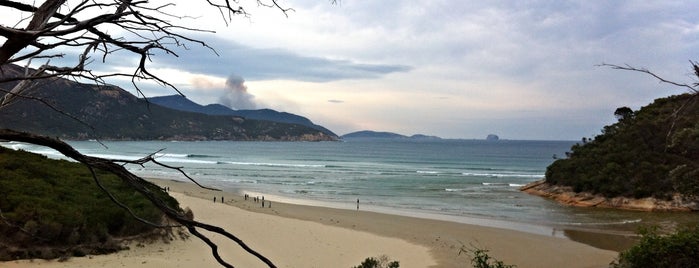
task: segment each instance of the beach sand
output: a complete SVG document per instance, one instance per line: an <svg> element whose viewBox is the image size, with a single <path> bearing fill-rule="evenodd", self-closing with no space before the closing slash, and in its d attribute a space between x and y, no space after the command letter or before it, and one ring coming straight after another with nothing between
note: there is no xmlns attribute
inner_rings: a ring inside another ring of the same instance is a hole
<svg viewBox="0 0 699 268"><path fill-rule="evenodd" d="M462 247L487 249L490 256L521 268L532 267L606 267L617 255L616 251L603 250L567 239L524 232L444 221L392 215L372 212L288 204L272 200L272 208L262 206L237 194L201 189L190 183L167 180L152 180L157 184L170 188L172 195L180 201L182 207L189 207L194 211L195 219L222 227L239 237L254 249L271 259L278 267L350 267L358 265L366 258L385 254L392 260L400 261L400 267L470 267L468 252L459 254ZM217 267L209 248L193 235L187 240L176 239L168 243L158 242L141 245L131 244L131 249L108 255L73 258L65 262L38 260L28 260L0 262L0 267ZM219 237L212 239L220 244L222 257L237 267L266 267L253 257L244 253L238 246ZM225 199L226 205L219 203L222 195ZM217 203L213 203L213 196L217 196Z"/></svg>

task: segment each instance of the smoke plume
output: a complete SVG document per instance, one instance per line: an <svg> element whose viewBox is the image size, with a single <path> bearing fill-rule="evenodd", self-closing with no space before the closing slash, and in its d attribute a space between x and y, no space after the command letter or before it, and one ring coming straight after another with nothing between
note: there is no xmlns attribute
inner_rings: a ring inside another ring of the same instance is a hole
<svg viewBox="0 0 699 268"><path fill-rule="evenodd" d="M249 93L245 84L245 80L240 76L235 74L231 74L228 78L226 82L226 88L223 95L220 97L219 102L224 105L236 110L252 109L256 109L255 96Z"/></svg>

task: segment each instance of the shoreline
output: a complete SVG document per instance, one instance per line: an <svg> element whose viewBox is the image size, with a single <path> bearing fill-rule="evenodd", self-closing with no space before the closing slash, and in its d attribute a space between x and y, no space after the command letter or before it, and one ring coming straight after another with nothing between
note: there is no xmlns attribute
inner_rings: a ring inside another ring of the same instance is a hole
<svg viewBox="0 0 699 268"><path fill-rule="evenodd" d="M639 236L636 232L627 228L623 230L618 228L595 228L594 226L557 224L548 224L519 221L510 221L503 219L468 216L460 216L417 211L371 205L361 204L361 211L388 215L437 221L442 221L460 224L490 227L545 236L571 240L578 242L600 249L619 252L628 249L636 243ZM237 194L242 195L246 193L261 196L266 196L268 200L273 200L293 206L304 206L351 211L355 210L352 203L344 203L346 204L302 199L297 199L280 196L244 191ZM157 180L167 184L170 180L174 183L183 182L178 180L158 178L160 179L149 178L148 180ZM287 217L298 218L293 215L283 215ZM610 226L615 224L604 224ZM263 209L258 212L265 212Z"/></svg>
<svg viewBox="0 0 699 268"><path fill-rule="evenodd" d="M607 267L618 255L616 251L599 249L570 239L499 228L439 220L419 218L365 211L290 204L272 200L271 207L262 208L261 204L243 198L242 194L202 189L191 183L165 179L147 179L162 187L169 187L170 194L177 198L183 208L190 207L196 219L223 227L240 238L257 251L270 258L280 267L350 267L357 265L367 257L375 257L385 254L392 260L400 261L401 267L464 267L470 264L469 252L462 253L460 249L472 250L476 248L488 250L489 257L520 267ZM195 266L214 267L218 265L211 254L211 250L195 236L185 240L162 241L149 244L132 243L129 249L112 254L83 257L74 257L65 262L37 260L25 260L0 263L4 267L133 267L190 267ZM263 267L259 261L219 237L212 237L213 241L220 244L222 256L237 267ZM608 240L609 236L596 237L585 232L574 234L591 240ZM225 197L225 205L220 202L220 197ZM212 202L215 195L218 202Z"/></svg>
<svg viewBox="0 0 699 268"><path fill-rule="evenodd" d="M636 211L660 212L694 212L699 211L699 202L691 200L687 200L678 194L674 195L672 200L663 200L651 197L639 198L617 197L609 198L601 195L584 192L575 192L571 186L563 186L548 184L544 179L533 182L521 187L520 191L533 195L553 200L561 204L572 206L583 207L611 208L616 209Z"/></svg>
<svg viewBox="0 0 699 268"><path fill-rule="evenodd" d="M503 219L481 217L466 215L451 215L379 206L361 203L362 212L371 212L381 214L455 223L461 224L491 227L508 230L571 240L604 250L610 250L618 252L628 249L636 243L639 238L635 228L600 228L595 225L549 224L521 221L514 221ZM356 205L352 203L341 203L293 198L271 194L264 194L252 191L224 189L230 194L237 194L241 196L247 194L267 197L267 199L293 206L305 206L348 211L354 211ZM149 180L157 184L173 186L182 183L188 184L190 182L177 179L148 177ZM198 192L200 198L211 198L216 192L211 192L212 196L207 196L202 192ZM283 215L287 217L298 218L294 215ZM610 223L603 226L611 226L616 224ZM254 210L260 212L266 212L263 210ZM618 223L622 225L627 223Z"/></svg>
<svg viewBox="0 0 699 268"><path fill-rule="evenodd" d="M509 264L515 264L519 267L573 267L570 262L575 262L582 267L606 267L617 255L617 251L600 249L568 238L561 237L560 233L573 233L579 240L598 243L604 247L628 247L628 243L623 242L615 245L615 241L610 241L611 236L618 238L625 236L600 233L591 233L581 230L554 230L553 234L546 235L512 229L435 219L383 213L363 210L360 205L360 210L324 207L307 204L299 205L272 200L268 197L266 201L272 201L272 208L262 208L260 203L243 200L243 193L233 193L222 191L213 191L200 188L190 183L177 180L148 178L161 187L170 187L171 192L179 192L213 202L213 196L225 196L226 204L249 211L322 224L328 226L334 226L357 231L366 232L381 236L402 239L410 243L428 247L430 253L437 261L439 267L462 267L471 261L465 254L458 254L463 245L468 249L475 247L489 250L490 255Z"/></svg>

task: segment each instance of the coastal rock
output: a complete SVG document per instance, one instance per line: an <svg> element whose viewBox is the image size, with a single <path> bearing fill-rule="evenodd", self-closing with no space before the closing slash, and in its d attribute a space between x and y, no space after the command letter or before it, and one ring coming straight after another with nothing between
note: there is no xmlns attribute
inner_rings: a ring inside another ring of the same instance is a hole
<svg viewBox="0 0 699 268"><path fill-rule="evenodd" d="M608 198L601 195L584 192L576 193L571 187L548 184L545 180L540 180L528 184L520 188L520 191L554 200L562 204L580 207L594 207L644 211L699 211L699 200L695 199L691 199L678 194L673 195L672 200L667 200L651 197L636 199L637 198L619 197Z"/></svg>

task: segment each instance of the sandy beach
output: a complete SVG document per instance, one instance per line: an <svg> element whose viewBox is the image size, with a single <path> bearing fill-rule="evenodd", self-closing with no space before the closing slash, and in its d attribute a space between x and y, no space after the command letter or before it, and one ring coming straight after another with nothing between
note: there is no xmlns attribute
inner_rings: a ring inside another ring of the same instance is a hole
<svg viewBox="0 0 699 268"><path fill-rule="evenodd" d="M517 267L606 267L617 255L616 251L603 250L567 239L524 232L444 221L392 215L370 212L288 204L272 200L272 207L264 207L237 194L201 189L192 184L168 180L152 180L157 184L170 188L171 195L179 200L182 207L189 207L194 211L195 219L223 227L269 258L279 267L350 267L358 265L364 258L386 254L391 260L399 261L401 267L470 267L468 254L460 253L463 244L469 249L473 246L489 250L489 255ZM189 239L130 245L130 249L113 254L70 259L65 262L38 260L25 260L0 263L1 267L216 267L216 263L206 245L195 237ZM214 237L221 247L222 256L236 267L266 267L253 257L246 254L233 243ZM225 204L219 202L223 195ZM212 202L215 195L218 202Z"/></svg>

